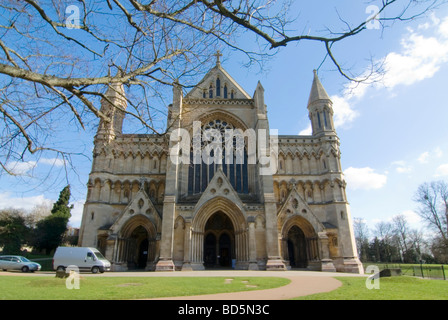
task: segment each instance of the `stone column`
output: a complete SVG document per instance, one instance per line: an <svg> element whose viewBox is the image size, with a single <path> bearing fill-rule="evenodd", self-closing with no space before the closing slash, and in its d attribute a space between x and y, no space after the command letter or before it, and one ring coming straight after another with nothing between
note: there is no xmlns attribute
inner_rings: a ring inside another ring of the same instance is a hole
<svg viewBox="0 0 448 320"><path fill-rule="evenodd" d="M163 208L163 212L162 231L161 238L160 255L159 260L156 266L156 271L174 271L175 268L172 255L173 253L173 232L174 228L175 206L175 196L165 196Z"/></svg>
<svg viewBox="0 0 448 320"><path fill-rule="evenodd" d="M256 258L257 256L257 251L255 231L255 221L254 217L251 217L250 221L248 221L249 229L249 265L248 269L251 270L259 270Z"/></svg>
<svg viewBox="0 0 448 320"><path fill-rule="evenodd" d="M320 246L321 260L321 271L332 272L336 272L336 269L333 263L333 259L330 259L329 248L329 240L327 235L326 232L319 232L318 234Z"/></svg>
<svg viewBox="0 0 448 320"><path fill-rule="evenodd" d="M286 267L282 260L280 255L279 240L278 238L276 206L275 201L274 194L265 194L265 201L266 223L266 248L268 259L266 266L266 270L286 270Z"/></svg>
<svg viewBox="0 0 448 320"><path fill-rule="evenodd" d="M192 271L191 262L191 244L192 238L191 221L187 221L185 222L184 241L184 261L182 267L182 271Z"/></svg>

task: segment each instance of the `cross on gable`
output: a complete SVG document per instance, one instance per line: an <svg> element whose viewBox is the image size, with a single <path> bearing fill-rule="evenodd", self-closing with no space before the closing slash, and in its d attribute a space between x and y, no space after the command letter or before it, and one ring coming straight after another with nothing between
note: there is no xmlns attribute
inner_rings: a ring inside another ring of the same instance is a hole
<svg viewBox="0 0 448 320"><path fill-rule="evenodd" d="M220 57L221 57L223 56L220 51L221 50L217 50L216 54L213 55L216 57L216 60L217 58L216 63L218 65L220 65Z"/></svg>

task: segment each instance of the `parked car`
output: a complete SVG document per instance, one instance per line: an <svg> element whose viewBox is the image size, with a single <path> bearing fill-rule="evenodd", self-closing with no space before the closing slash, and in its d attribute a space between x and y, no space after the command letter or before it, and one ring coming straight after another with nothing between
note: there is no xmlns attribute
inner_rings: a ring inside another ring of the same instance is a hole
<svg viewBox="0 0 448 320"><path fill-rule="evenodd" d="M55 252L53 259L53 270L57 270L62 271L71 266L75 266L81 271L90 271L94 273L109 271L111 270L111 264L96 248L82 247L58 247Z"/></svg>
<svg viewBox="0 0 448 320"><path fill-rule="evenodd" d="M31 271L32 272L41 270L41 265L26 258L22 256L10 255L2 255L4 256L0 256L0 267L3 271L12 270L20 270L23 272L27 272Z"/></svg>

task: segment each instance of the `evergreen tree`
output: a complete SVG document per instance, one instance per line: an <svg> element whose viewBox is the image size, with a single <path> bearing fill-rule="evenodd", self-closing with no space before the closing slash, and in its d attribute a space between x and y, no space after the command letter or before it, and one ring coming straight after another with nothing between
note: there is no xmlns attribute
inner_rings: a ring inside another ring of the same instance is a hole
<svg viewBox="0 0 448 320"><path fill-rule="evenodd" d="M66 186L61 192L57 201L54 205L49 216L37 223L35 241L34 246L38 249L44 249L48 255L62 243L64 235L67 229L67 225L71 216L70 212L74 205L69 205L70 194L70 186Z"/></svg>
<svg viewBox="0 0 448 320"><path fill-rule="evenodd" d="M22 213L17 210L13 209L8 209L0 212L0 246L3 246L3 254L20 254L22 246L26 243L29 232L29 228L25 225L25 220Z"/></svg>

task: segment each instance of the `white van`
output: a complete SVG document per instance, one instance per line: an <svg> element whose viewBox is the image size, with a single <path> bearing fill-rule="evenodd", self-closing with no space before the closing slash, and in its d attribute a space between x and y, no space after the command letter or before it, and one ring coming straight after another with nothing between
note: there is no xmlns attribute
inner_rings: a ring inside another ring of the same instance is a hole
<svg viewBox="0 0 448 320"><path fill-rule="evenodd" d="M73 265L79 268L80 271L90 271L94 273L110 271L111 267L111 263L95 248L83 247L58 247L55 252L53 259L53 270L63 271L69 266Z"/></svg>

